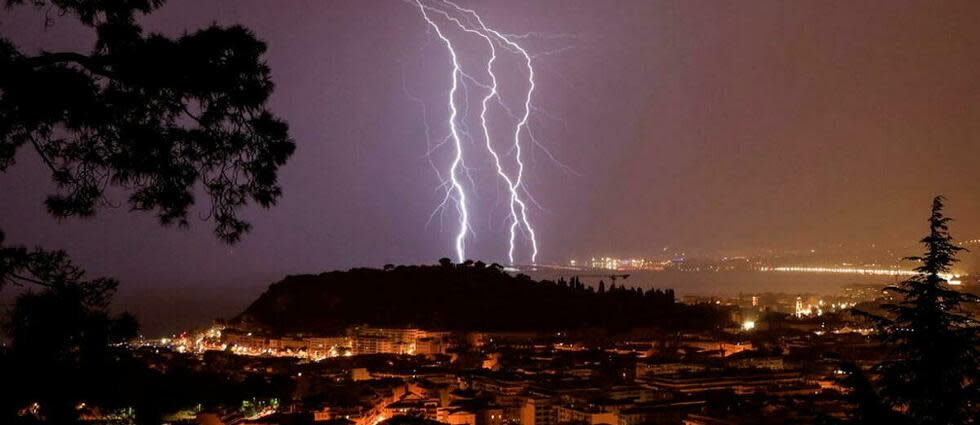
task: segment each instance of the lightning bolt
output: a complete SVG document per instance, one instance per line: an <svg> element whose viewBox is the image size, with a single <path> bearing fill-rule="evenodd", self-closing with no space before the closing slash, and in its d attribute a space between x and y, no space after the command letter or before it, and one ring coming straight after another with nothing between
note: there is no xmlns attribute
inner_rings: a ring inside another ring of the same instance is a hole
<svg viewBox="0 0 980 425"><path fill-rule="evenodd" d="M470 227L469 220L469 214L466 202L466 192L459 180L457 174L459 169L463 164L463 148L456 121L457 111L455 99L459 83L459 77L461 69L453 44L443 33L441 29L429 16L421 2L416 0L423 17L433 29L449 50L452 61L452 83L449 95L449 107L450 111L449 124L451 136L455 147L455 155L450 168L449 178L453 189L456 193L457 207L459 219L459 229L455 241L455 246L457 257L460 263L465 260L465 239Z"/></svg>
<svg viewBox="0 0 980 425"><path fill-rule="evenodd" d="M451 183L452 191L448 191L443 205L452 198L456 199L460 220L460 229L456 239L457 255L461 261L465 258L465 237L470 228L465 191L457 178L457 170L461 167L465 169L460 132L457 126L458 108L456 104L456 92L461 79L467 79L487 92L481 102L480 123L486 148L493 162L496 173L506 185L509 198L509 238L508 259L513 265L517 243L517 234L519 230L525 235L531 249L531 264L537 263L538 245L535 231L528 216L528 207L521 194L530 195L524 183L523 134L527 133L532 142L536 143L528 127L532 106L532 97L536 86L532 57L523 47L513 40L523 36L509 36L489 27L474 10L462 7L450 0L441 0L441 4L466 17L462 20L442 9L423 4L421 0L415 2L427 23L432 27L449 51L453 63L452 86L449 95L449 119L450 135L456 148L447 183ZM429 13L437 13L466 33L475 35L485 40L490 52L485 71L489 75L490 83L485 85L463 71L452 43ZM517 115L504 102L498 90L498 80L493 68L497 59L497 44L505 50L518 55L522 58L527 69L527 90L522 103L522 108ZM501 157L495 149L491 136L487 114L491 100L495 101L505 112L516 120L511 148L517 165L513 177L504 168Z"/></svg>
<svg viewBox="0 0 980 425"><path fill-rule="evenodd" d="M446 4L473 17L483 31L492 34L509 47L520 53L524 58L528 72L528 82L529 86L525 98L523 115L515 127L513 148L515 152L515 159L518 165L517 174L512 182L500 168L498 159L497 163L499 174L506 180L510 188L511 196L511 207L513 218L510 228L509 261L514 262L513 256L517 226L522 223L528 234L528 238L532 246L531 263L535 264L538 251L536 237L534 229L527 217L527 206L520 198L518 190L522 185L524 169L524 164L522 160L521 137L522 132L527 126L531 110L532 95L535 89L534 70L531 57L525 49L496 30L487 27L480 16L474 10L463 8L450 0L441 0ZM520 216L519 221L514 210L515 204L519 206ZM488 71L493 75L491 65L496 51L488 64ZM493 95L496 95L496 78L494 77L494 86ZM486 109L486 99L484 99L484 113ZM492 154L496 160L496 153ZM486 126L484 121L484 130Z"/></svg>

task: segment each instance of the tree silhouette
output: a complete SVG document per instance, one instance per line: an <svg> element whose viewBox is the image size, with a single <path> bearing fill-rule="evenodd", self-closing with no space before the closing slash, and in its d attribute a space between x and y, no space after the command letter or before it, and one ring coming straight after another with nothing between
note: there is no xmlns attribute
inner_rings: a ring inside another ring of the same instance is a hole
<svg viewBox="0 0 980 425"><path fill-rule="evenodd" d="M895 411L902 412L911 423L943 425L976 423L976 404L980 399L980 359L980 329L975 321L962 313L961 304L978 302L978 297L951 289L944 277L957 261L956 254L964 249L954 244L948 228L949 218L943 215L944 198L938 195L933 201L929 220L930 233L921 240L926 249L924 255L907 258L920 263L915 277L887 289L903 296L900 302L882 305L887 315L862 314L876 322L880 337L885 345L891 349L890 357L873 370L878 376L877 384L884 403Z"/></svg>
<svg viewBox="0 0 980 425"><path fill-rule="evenodd" d="M154 212L162 225L185 225L196 191L203 191L210 201L208 218L214 221L214 234L225 242L236 243L251 226L237 215L249 202L270 208L282 194L276 174L295 149L286 124L271 114L265 106L273 88L269 69L261 58L266 46L243 26L222 27L214 25L176 37L144 33L136 18L162 7L164 0L6 0L7 7L27 5L73 17L96 34L96 42L89 52L42 52L32 56L21 51L8 40L0 36L0 172L8 171L21 147L30 146L50 170L59 190L44 201L49 212L57 217L82 217L94 215L99 205L111 203L103 195L110 187L126 195L131 210ZM137 395L166 385L144 367L134 367L126 352L108 344L133 337L138 327L132 315L113 317L106 312L118 282L104 278L87 280L63 252L4 245L4 235L0 231L0 290L11 284L40 287L19 296L3 327L13 343L0 349L0 373L7 388L16 388L14 396L0 398L0 423L13 423L15 413L29 401L42 401L43 417L53 423L72 423L78 418L74 404L83 399L97 401L104 407L135 406L139 423L157 423L161 405L175 401L174 396Z"/></svg>
<svg viewBox="0 0 980 425"><path fill-rule="evenodd" d="M2 272L15 283L32 281L44 287L39 293L31 291L19 296L3 327L13 342L7 352L0 354L0 366L5 384L18 389L0 401L0 423L14 420L10 415L31 402L41 403L45 417L53 423L73 423L77 414L74 404L83 399L110 399L111 385L122 374L118 372L118 352L108 344L128 340L136 336L138 326L134 317L124 314L112 317L107 310L117 284L116 280L104 278L85 280L83 271L74 266L63 252L29 251L14 248L17 252L2 256L5 260Z"/></svg>
<svg viewBox="0 0 980 425"><path fill-rule="evenodd" d="M494 262L489 267L489 269L497 273L503 273L504 271L504 267L498 263Z"/></svg>
<svg viewBox="0 0 980 425"><path fill-rule="evenodd" d="M47 210L57 217L93 215L108 186L128 192L128 204L133 210L154 211L162 224L187 225L187 213L194 201L193 191L199 186L210 198L210 216L216 224L214 234L228 242L237 241L250 226L237 215L240 208L253 201L264 207L272 206L281 195L276 173L295 149L286 124L271 114L264 106L273 88L267 66L261 59L266 45L242 26L222 27L215 25L174 38L158 34L144 34L135 16L151 12L165 3L161 0L112 1L56 0L7 0L8 6L28 3L38 8L53 8L75 17L98 35L91 52L42 52L33 56L22 53L10 41L0 38L0 159L0 173L13 164L18 148L29 144L49 168L60 190L46 199Z"/></svg>
<svg viewBox="0 0 980 425"><path fill-rule="evenodd" d="M843 420L835 420L828 417L826 421L830 423L861 425L887 424L898 425L906 425L910 424L909 420L898 412L892 409L882 398L871 378L853 361L841 359L837 359L837 367L842 373L838 380L841 386L850 389L844 398L855 406L847 418Z"/></svg>

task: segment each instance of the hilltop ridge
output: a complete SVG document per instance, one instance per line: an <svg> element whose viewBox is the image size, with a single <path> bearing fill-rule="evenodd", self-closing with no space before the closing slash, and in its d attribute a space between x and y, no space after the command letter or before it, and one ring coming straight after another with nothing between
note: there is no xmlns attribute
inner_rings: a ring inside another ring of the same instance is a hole
<svg viewBox="0 0 980 425"><path fill-rule="evenodd" d="M243 312L231 321L233 325L279 333L331 333L359 323L385 327L419 326L424 328L452 330L553 330L597 327L617 330L638 327L653 327L680 329L715 327L725 321L723 313L708 306L688 306L675 303L673 290L647 290L612 286L607 290L598 290L584 285L576 279L569 281L536 281L523 274L511 275L495 264L474 263L454 264L444 260L440 265L387 266L383 269L361 268L310 275L291 275L273 284Z"/></svg>

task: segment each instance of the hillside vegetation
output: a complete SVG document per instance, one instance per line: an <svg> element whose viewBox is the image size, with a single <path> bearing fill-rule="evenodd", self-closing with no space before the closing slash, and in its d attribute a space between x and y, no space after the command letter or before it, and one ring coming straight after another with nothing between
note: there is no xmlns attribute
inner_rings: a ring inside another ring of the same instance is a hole
<svg viewBox="0 0 980 425"><path fill-rule="evenodd" d="M274 284L233 321L235 325L279 333L309 332L314 333L337 332L350 325L361 324L384 327L416 326L424 328L452 330L555 330L594 327L616 330L644 327L671 329L702 329L724 325L727 315L710 306L690 306L675 304L673 290L647 290L612 286L607 290L588 287L574 278L570 281L534 281L527 276L506 274L500 266L478 263L453 264L445 260L438 266L387 266L383 269L362 268L311 275L292 275Z"/></svg>

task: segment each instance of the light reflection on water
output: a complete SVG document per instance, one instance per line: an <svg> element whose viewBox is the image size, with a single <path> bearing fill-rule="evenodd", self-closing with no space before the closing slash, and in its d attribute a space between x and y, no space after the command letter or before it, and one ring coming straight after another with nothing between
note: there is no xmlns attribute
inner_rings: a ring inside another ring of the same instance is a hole
<svg viewBox="0 0 980 425"><path fill-rule="evenodd" d="M616 279L616 286L639 287L644 289L657 288L673 288L678 295L731 296L740 293L758 293L763 292L835 294L843 287L850 284L887 284L900 282L901 277L848 274L788 272L738 271L703 272L661 271L605 271L539 270L524 272L536 280L544 279L555 280L563 276L567 279L577 274L583 275L631 274L628 279ZM600 280L604 280L607 287L612 283L609 278L595 277L580 277L585 285L596 286Z"/></svg>

